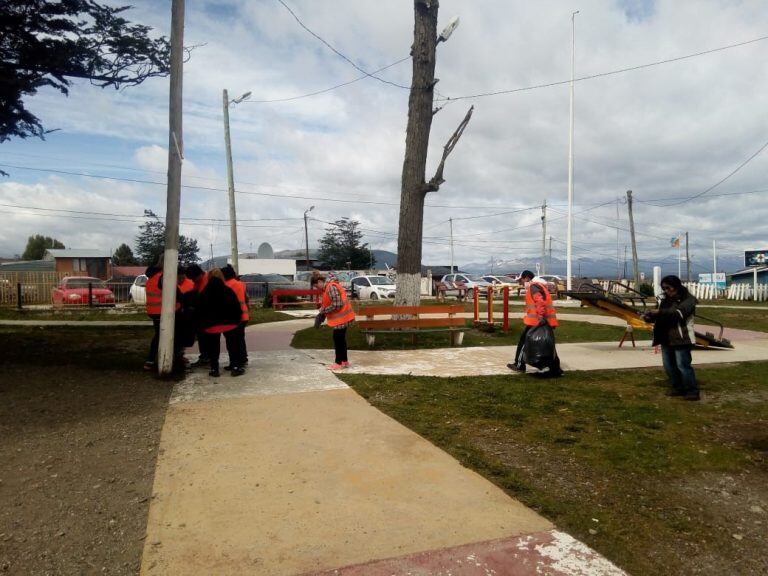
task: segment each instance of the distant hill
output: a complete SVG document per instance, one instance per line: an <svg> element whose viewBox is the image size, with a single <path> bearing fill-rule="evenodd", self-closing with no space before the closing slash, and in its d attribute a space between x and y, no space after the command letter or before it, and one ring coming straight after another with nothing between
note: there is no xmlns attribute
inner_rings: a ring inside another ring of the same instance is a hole
<svg viewBox="0 0 768 576"><path fill-rule="evenodd" d="M397 254L387 251L374 249L372 252L375 259L375 263L377 268L385 268L388 266L392 268L396 267L397 259Z"/></svg>

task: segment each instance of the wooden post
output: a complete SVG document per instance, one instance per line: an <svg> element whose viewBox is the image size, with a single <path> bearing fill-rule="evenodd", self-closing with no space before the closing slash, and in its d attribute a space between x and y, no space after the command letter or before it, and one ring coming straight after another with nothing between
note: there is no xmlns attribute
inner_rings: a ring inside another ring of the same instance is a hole
<svg viewBox="0 0 768 576"><path fill-rule="evenodd" d="M509 286L505 286L503 290L503 320L502 329L505 333L509 331L509 290Z"/></svg>
<svg viewBox="0 0 768 576"><path fill-rule="evenodd" d="M493 286L488 286L487 291L487 317L489 325L493 325L494 321L493 310L493 293L494 289Z"/></svg>
<svg viewBox="0 0 768 576"><path fill-rule="evenodd" d="M475 325L479 324L479 299L478 290L474 288L473 293L473 300L474 322Z"/></svg>

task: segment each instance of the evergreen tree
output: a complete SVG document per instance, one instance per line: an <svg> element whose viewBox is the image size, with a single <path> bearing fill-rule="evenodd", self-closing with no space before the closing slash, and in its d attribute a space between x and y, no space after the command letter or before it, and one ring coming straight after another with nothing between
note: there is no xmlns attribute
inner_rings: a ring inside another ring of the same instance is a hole
<svg viewBox="0 0 768 576"><path fill-rule="evenodd" d="M330 228L326 228L325 234L320 241L320 248L319 259L328 267L332 269L366 269L376 264L367 243L361 244L363 233L358 230L359 222L345 217L334 222Z"/></svg>
<svg viewBox="0 0 768 576"><path fill-rule="evenodd" d="M138 263L131 249L127 244L123 243L116 250L112 257L112 264L118 266L128 266L137 265Z"/></svg>
<svg viewBox="0 0 768 576"><path fill-rule="evenodd" d="M63 249L65 248L64 244L54 238L42 236L42 235L29 236L24 253L22 255L22 260L40 260L43 258L44 254L47 249Z"/></svg>
<svg viewBox="0 0 768 576"><path fill-rule="evenodd" d="M165 232L165 225L152 210L145 210L144 214L147 219L145 223L139 226L140 231L136 238L136 256L140 264L148 266L155 264L164 252ZM182 235L179 238L179 263L183 265L191 264L199 261L198 253L199 249L196 240Z"/></svg>
<svg viewBox="0 0 768 576"><path fill-rule="evenodd" d="M150 38L151 27L131 23L120 16L130 6L116 7L104 6L93 0L0 0L0 142L16 137L26 138L32 136L43 138L46 133L40 120L26 108L24 98L34 96L40 88L51 88L67 96L73 78L89 80L94 86L118 88L140 84L148 78L168 75L170 46L166 37Z"/></svg>

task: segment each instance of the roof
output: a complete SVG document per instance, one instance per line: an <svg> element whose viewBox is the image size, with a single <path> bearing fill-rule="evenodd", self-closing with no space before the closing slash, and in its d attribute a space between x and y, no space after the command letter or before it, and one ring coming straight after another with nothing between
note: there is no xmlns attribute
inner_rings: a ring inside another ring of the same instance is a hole
<svg viewBox="0 0 768 576"><path fill-rule="evenodd" d="M768 270L768 266L762 266L760 267L750 268L738 271L728 275L728 277L734 277L746 275L753 276L755 268L758 274L764 273Z"/></svg>
<svg viewBox="0 0 768 576"><path fill-rule="evenodd" d="M60 258L110 258L111 254L107 251L96 249L49 249L45 251L44 259L48 260Z"/></svg>
<svg viewBox="0 0 768 576"><path fill-rule="evenodd" d="M146 267L144 266L112 266L112 277L136 277L145 273Z"/></svg>
<svg viewBox="0 0 768 576"><path fill-rule="evenodd" d="M52 260L48 261L42 260L35 260L33 261L17 261L4 263L0 264L0 272L47 272L55 270L55 264Z"/></svg>

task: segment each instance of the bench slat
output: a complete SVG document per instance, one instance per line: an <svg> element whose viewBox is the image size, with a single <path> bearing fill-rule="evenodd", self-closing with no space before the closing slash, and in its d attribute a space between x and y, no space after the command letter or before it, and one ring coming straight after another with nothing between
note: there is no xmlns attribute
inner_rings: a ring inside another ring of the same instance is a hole
<svg viewBox="0 0 768 576"><path fill-rule="evenodd" d="M413 328L418 329L423 328L446 327L466 327L466 319L462 318L423 318L421 319L395 320L361 320L356 323L361 330L394 329L404 329Z"/></svg>
<svg viewBox="0 0 768 576"><path fill-rule="evenodd" d="M392 315L410 315L433 314L451 314L462 313L465 311L463 305L458 305L436 306L369 306L359 308L355 313L359 316Z"/></svg>

